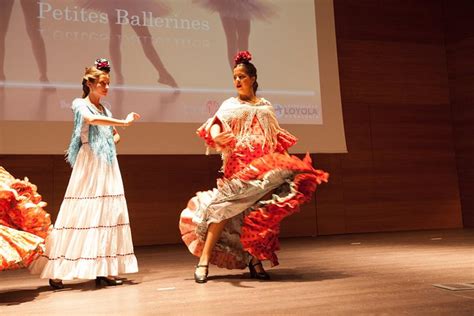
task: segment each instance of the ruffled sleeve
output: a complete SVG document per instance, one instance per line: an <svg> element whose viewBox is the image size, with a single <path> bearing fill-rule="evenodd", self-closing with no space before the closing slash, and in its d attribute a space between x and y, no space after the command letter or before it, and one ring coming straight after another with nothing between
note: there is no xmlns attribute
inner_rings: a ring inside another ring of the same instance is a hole
<svg viewBox="0 0 474 316"><path fill-rule="evenodd" d="M219 119L216 115L211 118L210 118L200 127L196 130L197 135L203 139L208 147L216 149L216 145L212 137L210 132L211 128L214 124L216 124L220 125L221 129L221 131L224 131L224 125L220 119Z"/></svg>
<svg viewBox="0 0 474 316"><path fill-rule="evenodd" d="M276 151L282 153L287 151L289 147L294 146L297 142L297 138L293 135L284 129L280 128L278 130Z"/></svg>
<svg viewBox="0 0 474 316"><path fill-rule="evenodd" d="M230 150L235 147L235 142L230 142L224 149L216 144L213 139L210 132L212 126L216 124L220 126L222 132L227 132L232 130L228 123L223 119L221 115L223 108L225 108L225 102L213 117L209 118L204 124L197 129L196 133L200 137L205 141L207 149L206 154L208 154L210 147L218 151L225 151Z"/></svg>

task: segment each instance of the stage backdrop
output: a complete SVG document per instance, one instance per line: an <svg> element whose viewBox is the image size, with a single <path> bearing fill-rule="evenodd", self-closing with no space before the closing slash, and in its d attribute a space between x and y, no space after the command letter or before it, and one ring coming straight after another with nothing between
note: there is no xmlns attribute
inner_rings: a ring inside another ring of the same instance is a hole
<svg viewBox="0 0 474 316"><path fill-rule="evenodd" d="M156 1L152 0L34 0L22 1L0 1L1 34L6 34L4 49L0 53L0 154L61 154L67 146L72 125L71 100L81 96L81 79L85 67L92 64L97 57L110 57L112 65L112 85L110 93L104 102L117 117L121 118L131 111L140 112L143 121L121 132L123 139L119 149L120 154L203 154L203 143L194 135L196 128L217 110L222 101L234 95L231 68L232 57L237 50L246 49L251 51L258 70L259 94L272 102L280 122L301 139L293 151L346 153L339 87L333 6L331 0L207 1L203 0Z"/></svg>

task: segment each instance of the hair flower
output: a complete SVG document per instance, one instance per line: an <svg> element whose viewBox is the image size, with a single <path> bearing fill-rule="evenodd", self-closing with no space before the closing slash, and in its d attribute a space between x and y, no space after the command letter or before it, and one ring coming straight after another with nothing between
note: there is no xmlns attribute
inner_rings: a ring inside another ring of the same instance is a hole
<svg viewBox="0 0 474 316"><path fill-rule="evenodd" d="M99 70L105 71L108 72L110 71L110 66L109 61L105 58L98 58L95 62L95 67Z"/></svg>
<svg viewBox="0 0 474 316"><path fill-rule="evenodd" d="M241 51L237 53L234 59L234 65L237 65L241 63L248 63L252 60L252 56L250 52L248 51Z"/></svg>

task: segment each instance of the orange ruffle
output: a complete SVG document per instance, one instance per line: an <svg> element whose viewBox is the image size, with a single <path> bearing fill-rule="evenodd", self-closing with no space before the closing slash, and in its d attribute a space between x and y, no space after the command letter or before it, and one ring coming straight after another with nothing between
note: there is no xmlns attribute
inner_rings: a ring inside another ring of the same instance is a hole
<svg viewBox="0 0 474 316"><path fill-rule="evenodd" d="M17 230L1 225L0 226L0 271L8 269L16 269L29 266L38 256L44 252L44 241L41 237L25 232Z"/></svg>
<svg viewBox="0 0 474 316"><path fill-rule="evenodd" d="M48 235L51 229L51 222L50 215L43 209L47 204L43 201L41 196L37 191L37 187L26 178L23 180L16 179L7 172L4 168L0 167L0 263L1 269L24 267L28 266L43 250L44 240Z"/></svg>

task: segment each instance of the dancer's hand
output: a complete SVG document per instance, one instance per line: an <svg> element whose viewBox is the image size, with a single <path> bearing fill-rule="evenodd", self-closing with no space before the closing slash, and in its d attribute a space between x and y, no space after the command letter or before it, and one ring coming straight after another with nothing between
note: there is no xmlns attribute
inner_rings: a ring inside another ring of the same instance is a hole
<svg viewBox="0 0 474 316"><path fill-rule="evenodd" d="M217 146L222 148L225 147L231 143L235 140L235 137L231 131L224 131L224 132L217 134L213 139Z"/></svg>
<svg viewBox="0 0 474 316"><path fill-rule="evenodd" d="M115 127L113 129L113 133L114 143L117 144L120 142L120 135L117 131Z"/></svg>
<svg viewBox="0 0 474 316"><path fill-rule="evenodd" d="M125 126L127 126L131 125L131 123L140 118L140 115L134 112L132 112L128 114L125 120Z"/></svg>

